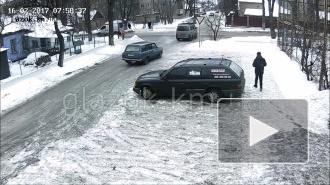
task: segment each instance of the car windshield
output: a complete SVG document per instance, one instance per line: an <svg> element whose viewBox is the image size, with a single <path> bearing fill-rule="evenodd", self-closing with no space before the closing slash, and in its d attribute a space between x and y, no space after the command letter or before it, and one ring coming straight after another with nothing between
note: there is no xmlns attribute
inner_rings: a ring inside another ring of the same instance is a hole
<svg viewBox="0 0 330 185"><path fill-rule="evenodd" d="M139 50L139 46L130 45L129 47L128 45L125 51L134 52L140 51Z"/></svg>
<svg viewBox="0 0 330 185"><path fill-rule="evenodd" d="M164 71L160 73L161 78L163 75L167 70L164 70Z"/></svg>
<svg viewBox="0 0 330 185"><path fill-rule="evenodd" d="M174 65L170 68L171 69L165 70L161 73L161 77L163 77L167 75L171 70L172 72L172 69L176 67L178 63Z"/></svg>
<svg viewBox="0 0 330 185"><path fill-rule="evenodd" d="M177 31L189 31L189 26L178 26L177 29Z"/></svg>

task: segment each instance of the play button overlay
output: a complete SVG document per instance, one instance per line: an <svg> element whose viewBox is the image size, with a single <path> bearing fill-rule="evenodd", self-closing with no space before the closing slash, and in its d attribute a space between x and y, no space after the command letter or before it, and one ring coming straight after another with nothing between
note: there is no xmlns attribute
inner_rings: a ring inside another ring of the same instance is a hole
<svg viewBox="0 0 330 185"><path fill-rule="evenodd" d="M223 98L218 103L218 162L223 163L304 163L308 162L308 104L306 100L300 99L247 99Z"/></svg>
<svg viewBox="0 0 330 185"><path fill-rule="evenodd" d="M278 132L279 131L267 125L256 119L251 116L250 117L250 129L249 127L250 135L249 133L250 141L249 139L250 143L249 146L251 146L268 137Z"/></svg>

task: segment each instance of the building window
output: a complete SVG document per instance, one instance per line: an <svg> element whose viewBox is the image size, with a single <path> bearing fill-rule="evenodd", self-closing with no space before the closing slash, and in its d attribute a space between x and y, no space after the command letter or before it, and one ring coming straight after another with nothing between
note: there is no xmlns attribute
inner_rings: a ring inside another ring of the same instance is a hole
<svg viewBox="0 0 330 185"><path fill-rule="evenodd" d="M49 38L45 39L47 40L47 47L51 47L51 42ZM56 40L55 41L56 43Z"/></svg>
<svg viewBox="0 0 330 185"><path fill-rule="evenodd" d="M11 53L16 53L17 52L16 49L16 39L11 39L10 41L11 49Z"/></svg>
<svg viewBox="0 0 330 185"><path fill-rule="evenodd" d="M70 42L71 41L71 37L69 35L67 38L67 42Z"/></svg>
<svg viewBox="0 0 330 185"><path fill-rule="evenodd" d="M22 38L22 42L23 50L28 50L28 37L24 36Z"/></svg>
<svg viewBox="0 0 330 185"><path fill-rule="evenodd" d="M38 41L36 40L32 40L32 48L38 48L39 46L38 45Z"/></svg>
<svg viewBox="0 0 330 185"><path fill-rule="evenodd" d="M58 46L59 44L58 38L55 38L55 46Z"/></svg>

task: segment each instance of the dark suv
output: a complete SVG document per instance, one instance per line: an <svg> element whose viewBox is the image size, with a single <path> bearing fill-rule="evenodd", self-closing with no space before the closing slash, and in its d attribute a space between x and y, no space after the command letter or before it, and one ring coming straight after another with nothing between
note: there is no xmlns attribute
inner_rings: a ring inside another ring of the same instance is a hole
<svg viewBox="0 0 330 185"><path fill-rule="evenodd" d="M215 102L222 97L236 97L241 95L244 89L245 84L244 71L241 67L232 61L227 59L214 58L214 59L209 58L205 59L189 59L181 61L176 64L168 70L161 70L149 72L138 77L133 88L134 91L139 94L145 99L152 99L155 95L168 96L175 96L190 95L190 97L200 97L202 98L207 97L210 102Z"/></svg>

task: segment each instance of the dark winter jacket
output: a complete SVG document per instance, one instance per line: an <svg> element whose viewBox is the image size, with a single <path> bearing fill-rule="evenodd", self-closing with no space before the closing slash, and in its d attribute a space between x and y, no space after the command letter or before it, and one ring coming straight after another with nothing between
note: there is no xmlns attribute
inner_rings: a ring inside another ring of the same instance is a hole
<svg viewBox="0 0 330 185"><path fill-rule="evenodd" d="M253 63L253 67L255 67L255 73L258 74L263 74L264 70L264 68L267 64L264 58L260 55L258 55L255 59Z"/></svg>

